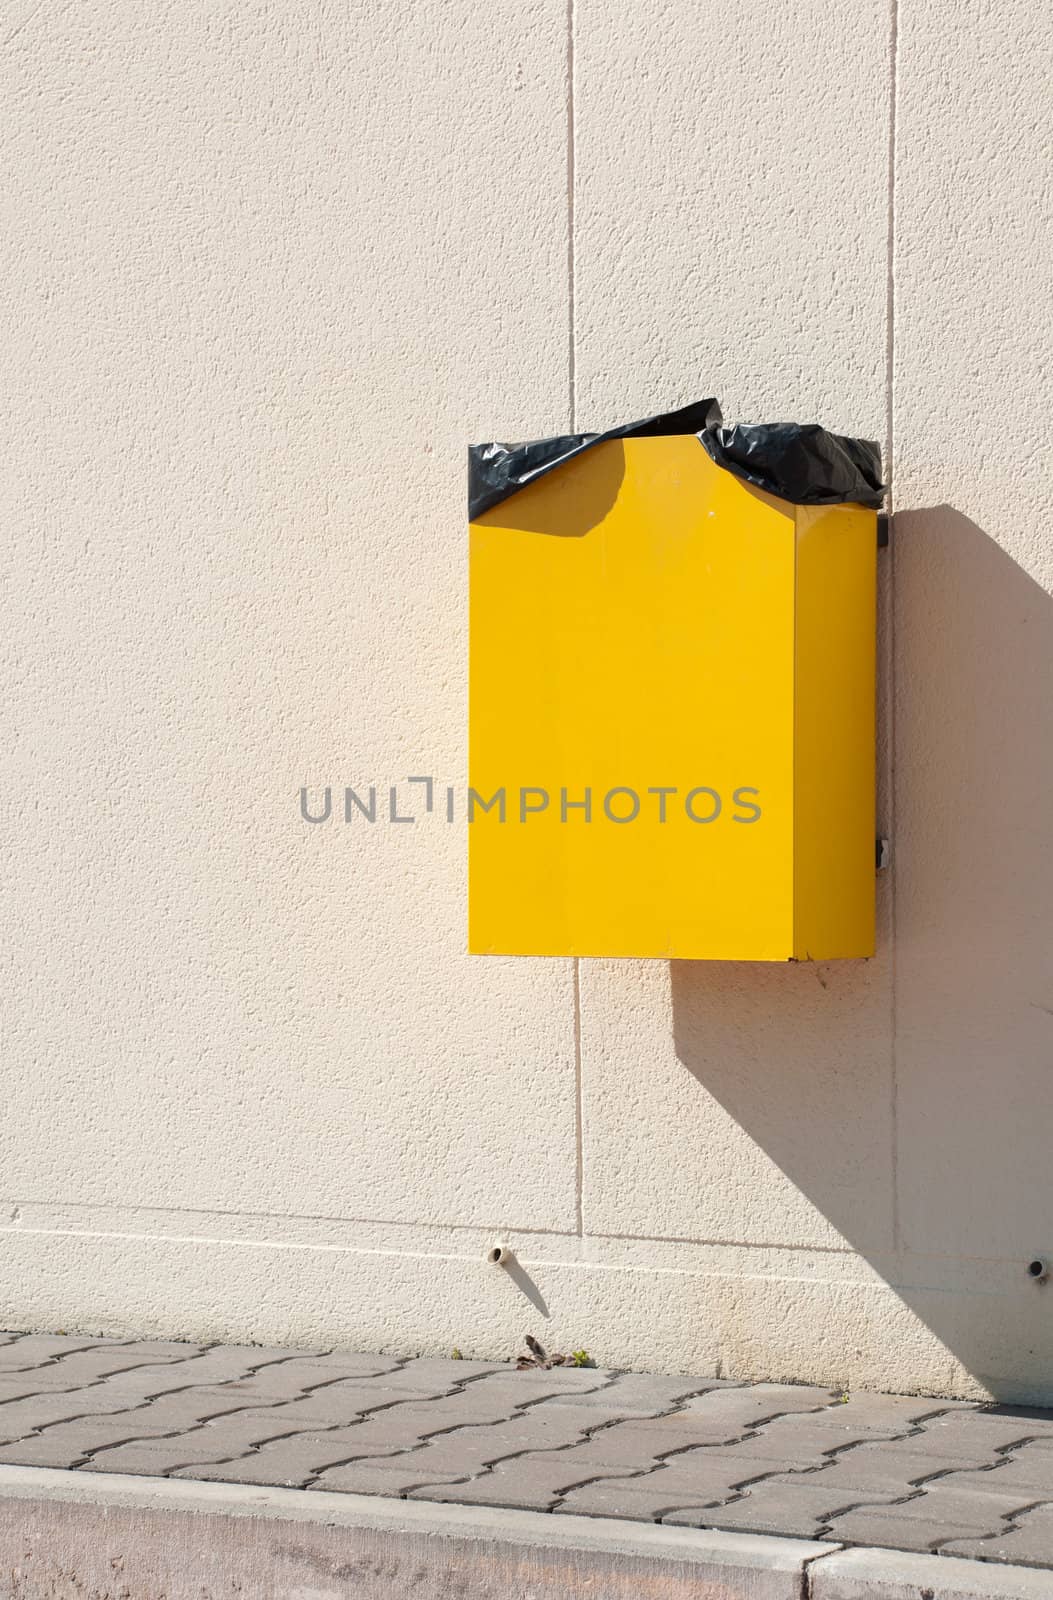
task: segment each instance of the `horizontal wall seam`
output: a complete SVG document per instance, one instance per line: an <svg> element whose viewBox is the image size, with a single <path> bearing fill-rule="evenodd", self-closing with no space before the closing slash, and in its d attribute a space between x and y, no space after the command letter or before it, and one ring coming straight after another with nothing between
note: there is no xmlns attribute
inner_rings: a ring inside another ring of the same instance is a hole
<svg viewBox="0 0 1053 1600"><path fill-rule="evenodd" d="M769 1281L836 1289L920 1292L956 1299L963 1296L1005 1299L1006 1288L1001 1282L988 1286L972 1283L951 1288L935 1282L914 1282L882 1276L825 1278L786 1271L744 1272L741 1265L728 1269L707 1262L684 1266L628 1259L601 1261L568 1258L556 1259L525 1255L518 1259L519 1265L551 1272L570 1271L659 1275L737 1281ZM109 1240L148 1243L152 1245L198 1245L292 1253L341 1255L398 1260L445 1261L482 1265L479 1256L450 1251L431 1251L411 1247L387 1248L366 1245L199 1234L153 1233L141 1230L53 1228L20 1226L0 1228L0 1239L34 1237ZM804 1247L772 1247L791 1255L808 1253ZM852 1252L825 1252L850 1256Z"/></svg>

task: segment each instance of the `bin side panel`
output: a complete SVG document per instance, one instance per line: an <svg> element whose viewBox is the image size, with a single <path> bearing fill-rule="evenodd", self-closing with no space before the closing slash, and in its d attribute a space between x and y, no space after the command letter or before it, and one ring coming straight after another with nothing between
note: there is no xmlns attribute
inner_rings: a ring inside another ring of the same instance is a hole
<svg viewBox="0 0 1053 1600"><path fill-rule="evenodd" d="M792 792L794 519L792 509L752 490L713 464L693 436L608 442L496 507L471 526L470 784L487 799L504 789L507 821L479 810L469 828L470 948L481 953L785 960L792 956ZM589 793L591 819L577 806Z"/></svg>
<svg viewBox="0 0 1053 1600"><path fill-rule="evenodd" d="M799 960L871 956L875 948L875 770L876 514L858 506L797 509L794 908L795 954Z"/></svg>

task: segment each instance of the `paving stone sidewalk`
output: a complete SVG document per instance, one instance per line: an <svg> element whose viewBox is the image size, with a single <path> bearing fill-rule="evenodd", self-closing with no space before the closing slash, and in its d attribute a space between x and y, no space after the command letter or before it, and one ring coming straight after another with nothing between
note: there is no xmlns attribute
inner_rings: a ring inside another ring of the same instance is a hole
<svg viewBox="0 0 1053 1600"><path fill-rule="evenodd" d="M1053 1568L1053 1411L870 1393L845 1396L820 1387L726 1381L588 1369L517 1370L509 1364L276 1349L0 1333L0 1463L323 1490L736 1530Z"/></svg>

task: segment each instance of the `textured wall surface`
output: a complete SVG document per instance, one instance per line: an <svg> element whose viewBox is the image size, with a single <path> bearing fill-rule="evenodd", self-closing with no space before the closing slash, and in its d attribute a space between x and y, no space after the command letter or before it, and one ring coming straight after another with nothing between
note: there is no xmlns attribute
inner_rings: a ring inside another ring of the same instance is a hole
<svg viewBox="0 0 1053 1600"><path fill-rule="evenodd" d="M1053 1289L1028 1281L1026 1262L1052 1250L1053 1066L1053 628L1049 477L1050 127L1038 88L1053 66L1040 0L750 0L729 12L675 0L627 8L596 0L229 3L17 0L0 15L4 198L3 735L0 1317L7 1325L509 1354L528 1330L612 1364L1053 1400ZM882 562L880 820L895 856L879 887L880 954L870 963L787 966L502 960L464 956L464 825L343 822L341 792L425 774L461 785L465 769L465 443L605 424L712 393L732 419L813 418L890 446L895 533ZM298 813L300 786L333 787L334 816L312 827ZM496 1238L517 1249L511 1272L482 1264Z"/></svg>

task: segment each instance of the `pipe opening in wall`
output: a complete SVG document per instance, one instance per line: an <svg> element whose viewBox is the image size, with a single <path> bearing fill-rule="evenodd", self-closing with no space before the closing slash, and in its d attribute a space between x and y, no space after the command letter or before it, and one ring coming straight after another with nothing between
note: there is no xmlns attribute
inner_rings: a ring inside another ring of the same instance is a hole
<svg viewBox="0 0 1053 1600"><path fill-rule="evenodd" d="M1028 1262L1027 1271L1030 1278L1035 1281L1043 1281L1049 1276L1049 1262L1043 1258L1035 1258Z"/></svg>

